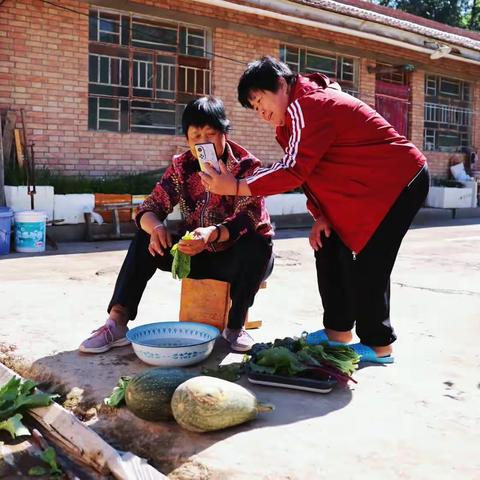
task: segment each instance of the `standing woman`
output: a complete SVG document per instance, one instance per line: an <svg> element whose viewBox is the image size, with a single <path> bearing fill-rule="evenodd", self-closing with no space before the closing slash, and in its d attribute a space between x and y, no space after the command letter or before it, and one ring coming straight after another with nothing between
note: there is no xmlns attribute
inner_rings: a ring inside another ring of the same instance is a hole
<svg viewBox="0 0 480 480"><path fill-rule="evenodd" d="M223 168L220 174L211 168L201 175L203 184L216 194L271 195L302 187L307 197L307 206L315 221L308 240L315 252L318 286L324 309L324 329L309 335L310 342L333 341L347 343L351 341L354 324L361 343L352 346L365 362L393 363L391 344L397 339L390 322L390 276L402 240L428 192L429 178L425 156L371 107L341 90L338 84L319 73L305 76L293 73L287 65L271 57L265 57L248 65L239 82L238 99L244 107L255 110L262 120L276 126L276 138L286 153L281 161L257 170L245 179L237 180Z"/></svg>

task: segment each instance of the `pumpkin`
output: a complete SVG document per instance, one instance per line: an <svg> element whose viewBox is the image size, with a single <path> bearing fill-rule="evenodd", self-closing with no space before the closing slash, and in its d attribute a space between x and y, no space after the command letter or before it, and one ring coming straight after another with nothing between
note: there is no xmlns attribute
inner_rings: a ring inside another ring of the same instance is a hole
<svg viewBox="0 0 480 480"><path fill-rule="evenodd" d="M171 408L175 419L181 427L194 432L203 432L223 429L255 419L259 412L269 412L274 409L273 405L259 403L253 393L241 386L218 378L206 376L198 376L183 383L176 388L171 401Z"/></svg>
<svg viewBox="0 0 480 480"><path fill-rule="evenodd" d="M153 368L140 373L131 379L127 387L125 394L125 401L128 409L137 416L143 419L151 421L164 420L173 418L170 404L171 398L175 390L180 384L193 377L194 375L180 368Z"/></svg>

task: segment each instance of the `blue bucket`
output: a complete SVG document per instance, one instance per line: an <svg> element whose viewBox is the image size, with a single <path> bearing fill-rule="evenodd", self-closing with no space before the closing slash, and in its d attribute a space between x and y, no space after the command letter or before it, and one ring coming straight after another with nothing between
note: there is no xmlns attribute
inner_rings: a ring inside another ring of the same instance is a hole
<svg viewBox="0 0 480 480"><path fill-rule="evenodd" d="M15 248L17 252L29 252L27 253L41 252L45 251L46 231L46 222L47 216L46 212L31 210L32 211L15 212Z"/></svg>
<svg viewBox="0 0 480 480"><path fill-rule="evenodd" d="M13 212L10 208L6 207L0 207L0 255L7 255L10 250L10 246L11 228L12 222Z"/></svg>

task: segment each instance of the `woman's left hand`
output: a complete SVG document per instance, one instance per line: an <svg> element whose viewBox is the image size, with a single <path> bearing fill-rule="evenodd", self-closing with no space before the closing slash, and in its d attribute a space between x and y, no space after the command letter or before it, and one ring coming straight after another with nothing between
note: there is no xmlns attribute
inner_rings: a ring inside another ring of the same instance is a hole
<svg viewBox="0 0 480 480"><path fill-rule="evenodd" d="M178 247L179 251L189 256L193 256L198 254L205 250L206 245L209 241L211 235L215 235L216 229L214 225L209 227L200 227L194 230L192 233L194 235L194 239L190 240L180 240Z"/></svg>
<svg viewBox="0 0 480 480"><path fill-rule="evenodd" d="M220 168L220 173L215 170L209 163L204 164L205 172L199 172L201 179L201 181L207 191L210 191L215 194L222 195L235 195L237 190L237 181L234 175L229 172L225 164L221 161L219 162Z"/></svg>

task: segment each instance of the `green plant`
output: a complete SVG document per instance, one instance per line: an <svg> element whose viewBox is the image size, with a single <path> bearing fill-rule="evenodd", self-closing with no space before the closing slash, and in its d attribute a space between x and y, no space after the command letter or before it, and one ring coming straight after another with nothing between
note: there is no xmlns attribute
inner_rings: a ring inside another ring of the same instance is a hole
<svg viewBox="0 0 480 480"><path fill-rule="evenodd" d="M36 383L30 380L23 380L13 376L9 381L0 388L0 430L7 430L14 439L17 436L27 435L31 434L21 422L22 416L20 412L32 408L47 406L51 404L52 400L56 395L35 392Z"/></svg>
<svg viewBox="0 0 480 480"><path fill-rule="evenodd" d="M31 476L42 476L48 474L55 477L61 475L62 471L59 467L55 450L51 447L49 447L41 453L40 458L42 461L48 465L49 469L47 469L41 466L32 467L27 473Z"/></svg>
<svg viewBox="0 0 480 480"><path fill-rule="evenodd" d="M51 171L47 168L40 168L35 170L35 181L36 185L48 185L53 186L56 194L89 193L139 194L145 194L151 192L155 184L161 177L166 169L161 169L138 173L132 173L121 176L117 175L97 177L89 177L81 175L65 175ZM5 178L5 184L17 186L27 184L25 172L17 167L6 170Z"/></svg>
<svg viewBox="0 0 480 480"><path fill-rule="evenodd" d="M433 177L432 180L432 186L452 187L455 188L465 188L464 184L455 180L442 178L438 177Z"/></svg>

